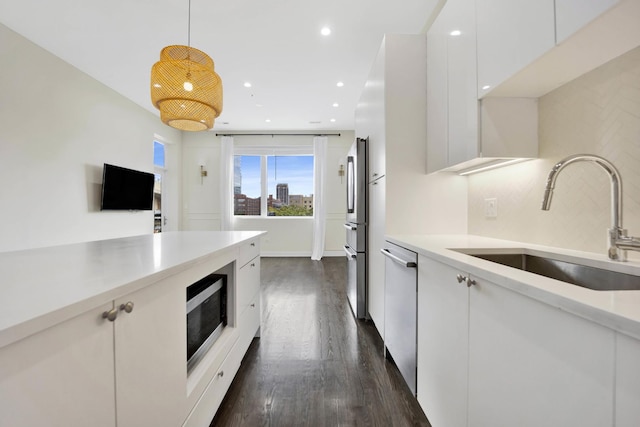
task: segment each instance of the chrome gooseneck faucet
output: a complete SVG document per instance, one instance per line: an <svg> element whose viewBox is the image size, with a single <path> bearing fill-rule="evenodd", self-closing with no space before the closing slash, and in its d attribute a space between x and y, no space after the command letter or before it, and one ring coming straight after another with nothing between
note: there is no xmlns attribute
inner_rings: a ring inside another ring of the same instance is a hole
<svg viewBox="0 0 640 427"><path fill-rule="evenodd" d="M626 250L631 250L640 251L640 239L627 236L627 230L622 228L622 183L620 175L615 166L605 159L599 156L584 154L580 154L570 156L555 164L549 173L541 209L546 211L550 209L553 191L558 174L567 166L572 163L584 161L594 163L600 166L608 173L611 183L611 227L609 230L609 244L608 255L610 259L615 260L622 261L626 260Z"/></svg>

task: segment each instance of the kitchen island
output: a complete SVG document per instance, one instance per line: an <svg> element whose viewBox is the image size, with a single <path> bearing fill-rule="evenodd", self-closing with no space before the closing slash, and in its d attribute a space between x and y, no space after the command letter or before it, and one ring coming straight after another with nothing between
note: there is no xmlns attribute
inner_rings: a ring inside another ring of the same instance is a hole
<svg viewBox="0 0 640 427"><path fill-rule="evenodd" d="M212 419L253 337L259 332L260 319L259 266L259 239L263 232L170 232L12 252L0 253L0 271L3 277L0 292L3 308L0 312L0 425L23 426L33 425L158 426L203 425ZM228 276L228 325L200 363L187 374L186 357L186 287L211 273L222 271Z"/></svg>
<svg viewBox="0 0 640 427"><path fill-rule="evenodd" d="M468 235L446 236L407 236L387 236L387 240L418 253L418 400L432 425L463 426L510 425L529 426L636 426L640 424L640 366L640 291L596 291L478 258L464 253L527 253L640 276L640 264L636 262L611 262L603 255Z"/></svg>

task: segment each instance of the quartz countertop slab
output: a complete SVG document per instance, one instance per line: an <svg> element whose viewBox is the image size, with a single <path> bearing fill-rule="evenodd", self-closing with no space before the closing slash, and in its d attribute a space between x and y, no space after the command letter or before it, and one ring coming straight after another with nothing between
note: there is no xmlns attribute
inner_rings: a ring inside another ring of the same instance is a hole
<svg viewBox="0 0 640 427"><path fill-rule="evenodd" d="M0 311L0 348L43 329L54 325L184 270L191 265L242 244L265 233L261 231L190 232L167 232L18 251L0 253L0 300L2 307Z"/></svg>
<svg viewBox="0 0 640 427"><path fill-rule="evenodd" d="M574 314L640 340L640 291L598 291L585 288L506 266L458 252L451 249L473 249L489 253L504 249L521 250L533 255L552 255L553 258L570 262L579 259L581 264L608 269L625 273L640 276L640 263L636 261L620 262L609 260L606 255L545 246L520 242L469 235L387 235L386 240L456 268L475 277L484 279L557 308Z"/></svg>

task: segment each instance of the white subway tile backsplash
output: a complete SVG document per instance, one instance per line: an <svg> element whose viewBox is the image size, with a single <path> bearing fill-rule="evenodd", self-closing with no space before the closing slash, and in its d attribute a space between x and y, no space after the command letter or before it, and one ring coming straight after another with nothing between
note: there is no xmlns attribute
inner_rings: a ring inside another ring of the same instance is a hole
<svg viewBox="0 0 640 427"><path fill-rule="evenodd" d="M606 233L610 225L610 186L608 176L597 166L585 163L573 164L566 168L558 178L550 212L541 211L540 205L548 171L559 160L571 154L585 153L599 155L609 160L618 168L623 180L623 224L631 235L640 236L640 48L637 48L540 98L539 104L540 159L480 174L469 176L469 233L601 253L606 253ZM484 201L487 197L500 199L500 215L496 218L486 219L484 213ZM630 257L640 259L640 254L630 252Z"/></svg>

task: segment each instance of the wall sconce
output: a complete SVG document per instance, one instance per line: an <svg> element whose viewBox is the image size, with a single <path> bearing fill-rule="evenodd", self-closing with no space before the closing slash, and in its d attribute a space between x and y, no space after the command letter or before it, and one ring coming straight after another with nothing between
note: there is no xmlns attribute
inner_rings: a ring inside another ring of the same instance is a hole
<svg viewBox="0 0 640 427"><path fill-rule="evenodd" d="M339 161L339 165L338 174L339 175L341 179L341 183L343 182L343 178L345 174L345 167L343 162L341 158Z"/></svg>
<svg viewBox="0 0 640 427"><path fill-rule="evenodd" d="M203 183L203 179L205 176L206 178L208 174L206 170L204 169L205 167L202 163L200 166L201 186Z"/></svg>

